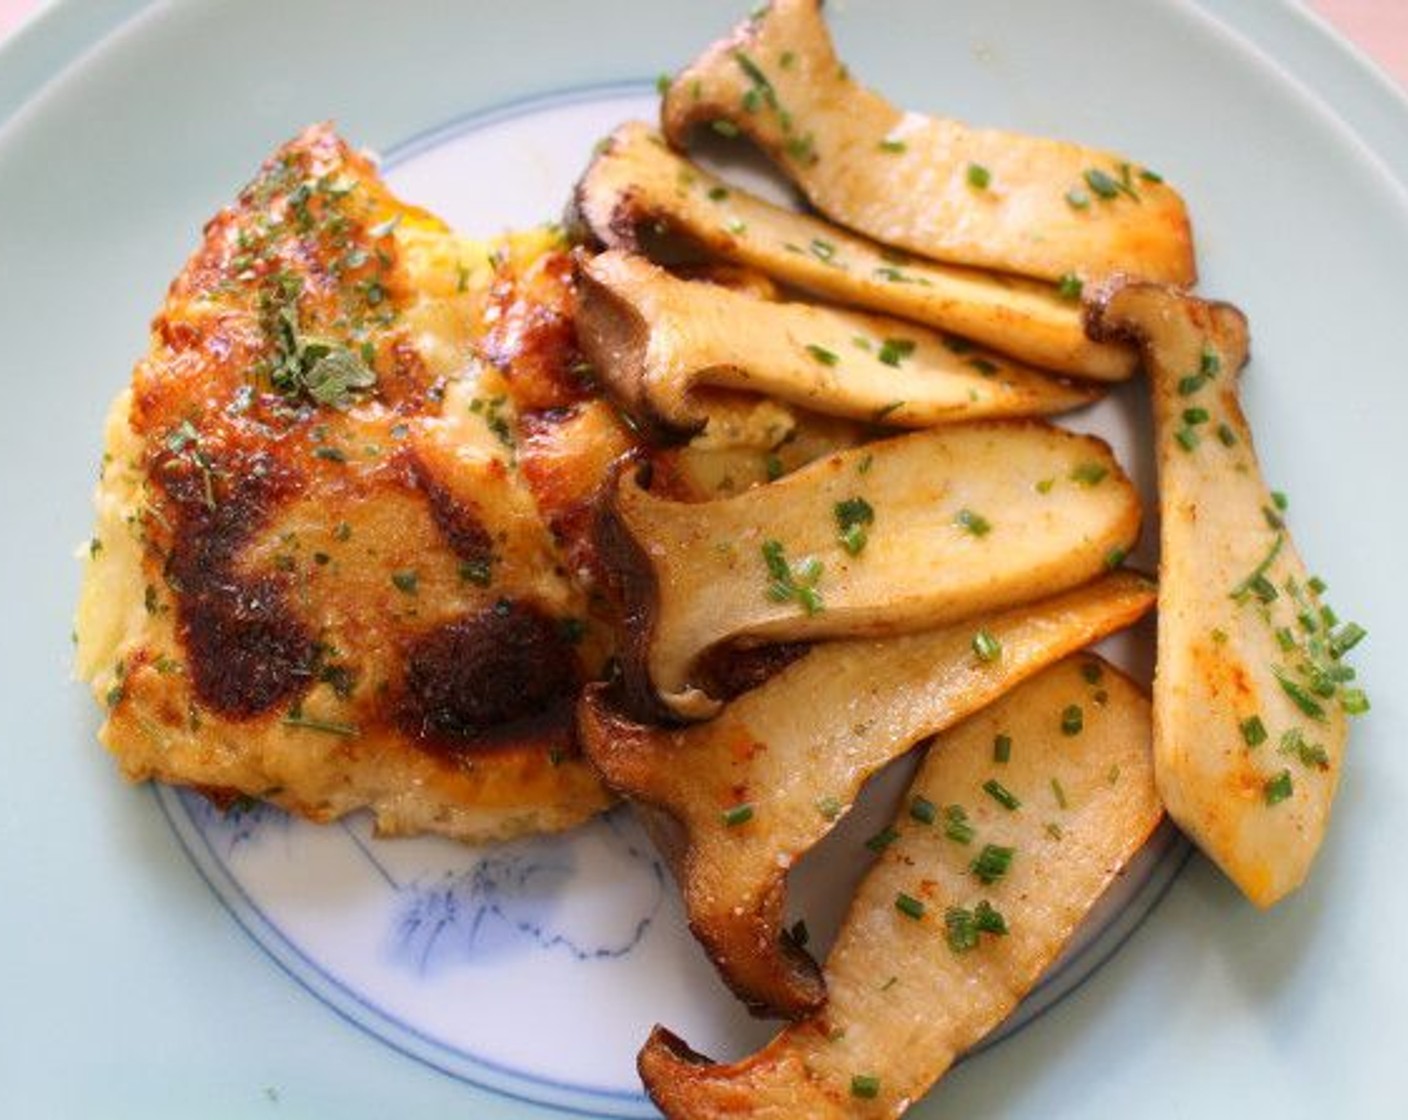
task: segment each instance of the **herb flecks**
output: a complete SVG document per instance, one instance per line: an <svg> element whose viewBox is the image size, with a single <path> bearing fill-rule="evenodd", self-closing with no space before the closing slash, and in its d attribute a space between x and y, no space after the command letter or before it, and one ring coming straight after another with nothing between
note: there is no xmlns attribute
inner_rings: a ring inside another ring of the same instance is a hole
<svg viewBox="0 0 1408 1120"><path fill-rule="evenodd" d="M864 549L868 541L868 529L874 522L875 516L873 507L862 497L856 496L837 503L834 508L838 540L842 547L852 556L858 556Z"/></svg>
<svg viewBox="0 0 1408 1120"><path fill-rule="evenodd" d="M793 564L786 559L784 544L771 538L763 543L761 549L769 578L766 595L774 602L796 601L807 615L815 615L824 610L824 603L817 586L823 572L821 561L811 556Z"/></svg>

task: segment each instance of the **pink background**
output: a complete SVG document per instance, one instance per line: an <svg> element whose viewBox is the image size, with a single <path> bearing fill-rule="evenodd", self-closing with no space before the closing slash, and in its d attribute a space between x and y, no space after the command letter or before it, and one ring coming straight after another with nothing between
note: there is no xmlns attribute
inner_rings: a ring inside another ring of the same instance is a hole
<svg viewBox="0 0 1408 1120"><path fill-rule="evenodd" d="M1307 0L1309 7L1319 13L1408 90L1408 0ZM42 0L0 0L0 40L30 14L42 7Z"/></svg>

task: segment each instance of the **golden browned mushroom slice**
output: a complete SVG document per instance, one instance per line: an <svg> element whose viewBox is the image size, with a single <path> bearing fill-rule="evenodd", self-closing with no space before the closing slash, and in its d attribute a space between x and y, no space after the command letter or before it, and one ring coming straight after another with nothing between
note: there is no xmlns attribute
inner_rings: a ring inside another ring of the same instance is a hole
<svg viewBox="0 0 1408 1120"><path fill-rule="evenodd" d="M1134 488L1103 441L1035 421L982 421L913 433L828 456L774 483L731 498L685 504L654 496L624 473L609 494L598 525L601 553L621 576L629 638L622 661L633 706L656 717L707 718L718 708L694 673L699 657L717 646L910 632L1041 597L1091 579L1124 555L1137 537L1141 512Z"/></svg>
<svg viewBox="0 0 1408 1120"><path fill-rule="evenodd" d="M1144 348L1153 398L1162 514L1157 673L1154 688L1155 759L1159 789L1173 818L1258 906L1269 906L1302 883L1325 832L1346 741L1346 714L1364 710L1363 693L1346 685L1353 675L1342 656L1364 633L1356 624L1338 625L1297 553L1283 517L1284 500L1267 489L1238 400L1238 376L1248 357L1248 332L1244 316L1232 305L1204 302L1160 286L1130 283L1107 292L1093 308L1092 330L1139 339Z"/></svg>
<svg viewBox="0 0 1408 1120"><path fill-rule="evenodd" d="M869 776L921 740L956 723L1057 659L1129 624L1150 608L1156 594L1147 579L1124 571L1035 604L910 636L826 643L731 703L712 722L676 730L638 726L617 714L598 687L588 691L579 709L578 727L586 754L614 789L635 801L681 885L691 929L734 991L753 1008L796 1017L817 1008L826 994L815 964L783 931L787 869L832 829Z"/></svg>
<svg viewBox="0 0 1408 1120"><path fill-rule="evenodd" d="M640 256L611 250L579 262L578 336L586 354L616 399L639 423L654 430L698 432L709 418L694 392L701 385L761 394L823 413L905 427L920 427L980 417L1041 415L1065 411L1098 399L1099 389L1053 378L991 352L955 353L941 334L897 320L798 302L773 302L710 283L681 280Z"/></svg>
<svg viewBox="0 0 1408 1120"><path fill-rule="evenodd" d="M1117 154L1061 141L967 126L956 121L902 111L853 80L837 58L817 0L777 0L713 46L669 85L661 111L666 139L680 148L695 124L709 124L728 135L743 133L760 146L824 215L878 240L934 259L1054 280L1070 275L1090 279L1119 273L1187 285L1196 279L1191 231L1183 200L1155 174Z"/></svg>
<svg viewBox="0 0 1408 1120"><path fill-rule="evenodd" d="M654 246L660 239L681 238L710 254L763 271L787 283L840 302L890 314L962 336L951 343L960 349L967 338L1044 369L1100 380L1122 380L1134 373L1135 355L1131 347L1092 342L1082 330L1074 283L1061 291L1049 284L910 259L821 221L781 208L729 185L667 149L662 140L644 124L627 123L612 135L578 183L573 206L576 223L592 238L607 247L637 250Z"/></svg>
<svg viewBox="0 0 1408 1120"><path fill-rule="evenodd" d="M887 836L891 841L858 890L824 969L829 1001L811 1017L789 1026L761 1051L731 1065L712 1065L658 1026L639 1057L640 1072L653 1100L671 1120L709 1120L746 1115L754 1118L897 1117L929 1089L957 1057L1000 1024L1053 961L1106 887L1149 837L1162 816L1151 775L1148 701L1135 684L1094 657L1074 657L1054 666L943 737L929 752Z"/></svg>

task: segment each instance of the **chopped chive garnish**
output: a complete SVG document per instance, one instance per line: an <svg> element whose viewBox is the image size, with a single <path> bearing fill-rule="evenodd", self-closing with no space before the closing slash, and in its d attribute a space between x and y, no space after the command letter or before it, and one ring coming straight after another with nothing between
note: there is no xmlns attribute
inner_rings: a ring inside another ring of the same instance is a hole
<svg viewBox="0 0 1408 1120"><path fill-rule="evenodd" d="M1124 548L1114 547L1106 554L1105 561L1105 566L1110 569L1118 568L1123 563L1127 556L1127 552Z"/></svg>
<svg viewBox="0 0 1408 1120"><path fill-rule="evenodd" d="M1329 645L1329 652L1331 657L1338 660L1367 636L1367 631L1361 626L1353 621L1343 625L1330 636Z"/></svg>
<svg viewBox="0 0 1408 1120"><path fill-rule="evenodd" d="M1268 806L1276 805L1290 797L1293 792L1293 783L1289 769L1283 769L1280 773L1265 782L1263 789L1265 801Z"/></svg>
<svg viewBox="0 0 1408 1120"><path fill-rule="evenodd" d="M1001 655L1002 649L1001 642L986 629L981 629L973 636L971 644L974 653L980 661L987 663L997 660Z"/></svg>
<svg viewBox="0 0 1408 1120"><path fill-rule="evenodd" d="M768 453L764 459L765 474L768 481L775 481L783 475L784 471L784 466L780 457L773 453Z"/></svg>
<svg viewBox="0 0 1408 1120"><path fill-rule="evenodd" d="M1106 200L1113 200L1122 192L1119 182L1099 168L1092 168L1085 171L1083 177L1090 189L1100 198Z"/></svg>
<svg viewBox="0 0 1408 1120"><path fill-rule="evenodd" d="M1273 672L1282 690L1302 713L1318 721L1325 720L1325 711L1322 705L1302 686L1290 677L1287 671L1279 666L1273 666Z"/></svg>
<svg viewBox="0 0 1408 1120"><path fill-rule="evenodd" d="M1237 436L1230 426L1225 423L1219 423L1216 431L1219 441L1226 447L1231 447L1236 445L1238 441Z"/></svg>
<svg viewBox="0 0 1408 1120"><path fill-rule="evenodd" d="M851 1095L858 1098L867 1099L873 1099L878 1096L881 1083L879 1077L871 1074L857 1074L851 1078Z"/></svg>
<svg viewBox="0 0 1408 1120"><path fill-rule="evenodd" d="M895 908L908 917L915 920L922 919L926 908L924 902L904 892L898 892L895 901Z"/></svg>
<svg viewBox="0 0 1408 1120"><path fill-rule="evenodd" d="M726 138L736 138L739 134L739 130L736 124L726 119L719 118L712 121L710 126L715 133Z"/></svg>
<svg viewBox="0 0 1408 1120"><path fill-rule="evenodd" d="M812 238L809 247L811 254L821 261L829 263L833 260L836 250L834 244L821 238Z"/></svg>
<svg viewBox="0 0 1408 1120"><path fill-rule="evenodd" d="M1094 486L1103 481L1109 474L1108 468L1096 461L1086 461L1079 464L1070 471L1069 478L1073 481L1084 486Z"/></svg>
<svg viewBox="0 0 1408 1120"><path fill-rule="evenodd" d="M1083 709L1077 705L1069 705L1062 711L1060 726L1062 733L1067 736L1073 736L1079 734L1083 729Z"/></svg>
<svg viewBox="0 0 1408 1120"><path fill-rule="evenodd" d="M1014 811L1021 807L1021 801L1009 790L996 779L989 779L984 782L982 787L984 791L1008 811Z"/></svg>
<svg viewBox="0 0 1408 1120"><path fill-rule="evenodd" d="M726 200L729 196L729 190L722 186L713 186L707 193L707 197L712 201L721 201Z"/></svg>
<svg viewBox="0 0 1408 1120"><path fill-rule="evenodd" d="M966 953L976 948L979 943L979 932L976 926L972 912L962 907L955 906L945 909L945 935L948 946L956 954Z"/></svg>
<svg viewBox="0 0 1408 1120"><path fill-rule="evenodd" d="M416 572L411 570L395 571L391 575L391 581L396 588L406 594L416 594L418 587L418 576Z"/></svg>
<svg viewBox="0 0 1408 1120"><path fill-rule="evenodd" d="M980 537L987 535L991 531L992 525L986 518L972 510L964 508L955 515L954 522L973 536Z"/></svg>
<svg viewBox="0 0 1408 1120"><path fill-rule="evenodd" d="M1320 576L1312 576L1307 582L1307 586L1311 592L1317 595L1322 595L1329 589L1327 584Z"/></svg>
<svg viewBox="0 0 1408 1120"><path fill-rule="evenodd" d="M1051 838L1058 841L1064 838L1064 831L1058 823L1054 822L1048 822L1044 825L1044 829Z"/></svg>
<svg viewBox="0 0 1408 1120"><path fill-rule="evenodd" d="M1072 209L1079 210L1086 210L1090 205L1090 198L1084 191L1074 188L1067 191L1064 197L1066 202Z"/></svg>
<svg viewBox="0 0 1408 1120"><path fill-rule="evenodd" d="M833 511L837 526L839 540L845 550L852 555L858 555L864 548L868 539L866 527L874 523L874 509L863 497L852 497L836 504Z"/></svg>
<svg viewBox="0 0 1408 1120"><path fill-rule="evenodd" d="M813 359L826 366L835 366L839 360L838 356L832 351L816 344L808 344L805 349Z"/></svg>
<svg viewBox="0 0 1408 1120"><path fill-rule="evenodd" d="M656 83L657 93L662 96L666 94L672 82L672 76L668 73L662 72L657 76Z"/></svg>
<svg viewBox="0 0 1408 1120"><path fill-rule="evenodd" d="M968 364L984 377L994 377L1000 368L995 363L985 358L979 357L969 359Z"/></svg>
<svg viewBox="0 0 1408 1120"><path fill-rule="evenodd" d="M355 737L360 735L360 728L355 724L326 720L291 711L283 716L280 721L283 725L347 737Z"/></svg>
<svg viewBox="0 0 1408 1120"><path fill-rule="evenodd" d="M987 844L969 866L972 873L986 884L991 885L1004 877L1009 870L1015 852L1015 848Z"/></svg>
<svg viewBox="0 0 1408 1120"><path fill-rule="evenodd" d="M902 140L890 138L885 138L880 141L878 145L879 150L891 154L896 154L904 152L907 148L907 144Z"/></svg>
<svg viewBox="0 0 1408 1120"><path fill-rule="evenodd" d="M1231 590L1230 597L1239 600L1243 598L1250 592L1258 582L1265 579L1265 574L1279 554L1285 542L1285 533L1278 533L1267 553L1247 577Z"/></svg>
<svg viewBox="0 0 1408 1120"><path fill-rule="evenodd" d="M947 805L944 810L944 816L945 822L944 831L946 838L965 845L971 843L975 835L975 830L968 822L967 814L960 805Z"/></svg>
<svg viewBox="0 0 1408 1120"><path fill-rule="evenodd" d="M1099 683L1103 677L1103 670L1098 661L1090 660L1082 663L1080 670L1083 679L1089 684L1093 685Z"/></svg>
<svg viewBox="0 0 1408 1120"><path fill-rule="evenodd" d="M1193 426L1208 422L1210 415L1206 409L1199 407L1194 407L1183 410L1182 417L1185 425Z"/></svg>
<svg viewBox="0 0 1408 1120"><path fill-rule="evenodd" d="M896 338L887 338L883 342L877 356L880 362L893 367L898 367L903 360L911 356L916 348L916 342L910 339Z"/></svg>
<svg viewBox="0 0 1408 1120"><path fill-rule="evenodd" d="M1060 298L1072 301L1080 300L1083 292L1083 282L1080 277L1073 273L1066 273L1059 278L1057 284L1057 293Z"/></svg>
<svg viewBox="0 0 1408 1120"><path fill-rule="evenodd" d="M825 820L834 820L841 814L842 805L839 799L833 796L825 796L818 799L815 803L817 810Z"/></svg>
<svg viewBox="0 0 1408 1120"><path fill-rule="evenodd" d="M937 818L937 807L930 801L921 795L915 795L911 801L909 808L910 817L926 825L932 825Z"/></svg>
<svg viewBox="0 0 1408 1120"><path fill-rule="evenodd" d="M991 174L988 168L982 165L969 162L966 173L967 182L970 186L979 190L987 189L991 181Z"/></svg>
<svg viewBox="0 0 1408 1120"><path fill-rule="evenodd" d="M1255 715L1241 721L1239 725L1242 737L1248 747L1255 747L1265 742L1267 738L1267 732L1263 722L1259 716Z"/></svg>
<svg viewBox="0 0 1408 1120"><path fill-rule="evenodd" d="M1163 176L1147 168L1144 168L1139 171L1139 177L1144 181L1155 184L1160 184L1164 182Z"/></svg>
<svg viewBox="0 0 1408 1120"><path fill-rule="evenodd" d="M1058 807L1064 810L1068 808L1068 801L1063 787L1058 778L1053 777L1050 781L1050 787Z"/></svg>
<svg viewBox="0 0 1408 1120"><path fill-rule="evenodd" d="M1012 742L1011 737L1004 733L1000 733L994 737L993 750L994 760L999 763L1005 764L1010 761Z"/></svg>
<svg viewBox="0 0 1408 1120"><path fill-rule="evenodd" d="M1175 432L1175 439L1182 448L1186 451L1192 451L1197 447L1200 441L1196 430L1190 427L1184 427Z"/></svg>
<svg viewBox="0 0 1408 1120"><path fill-rule="evenodd" d="M754 818L754 808L752 804L744 802L730 807L722 811L721 818L724 824L729 827L741 826Z"/></svg>
<svg viewBox="0 0 1408 1120"><path fill-rule="evenodd" d="M887 825L882 830L871 837L865 843L867 848L876 853L883 852L899 838L899 832L891 825Z"/></svg>
<svg viewBox="0 0 1408 1120"><path fill-rule="evenodd" d="M973 912L974 925L980 931L1000 936L1005 935L1009 932L1004 916L986 900L980 900Z"/></svg>
<svg viewBox="0 0 1408 1120"><path fill-rule="evenodd" d="M1340 699L1341 708L1346 715L1355 716L1361 715L1369 711L1371 706L1367 695L1362 689L1355 688L1351 689L1345 689L1341 692Z"/></svg>
<svg viewBox="0 0 1408 1120"><path fill-rule="evenodd" d="M1221 370L1221 359L1217 352L1206 343L1200 356L1200 374L1206 378L1215 377Z"/></svg>

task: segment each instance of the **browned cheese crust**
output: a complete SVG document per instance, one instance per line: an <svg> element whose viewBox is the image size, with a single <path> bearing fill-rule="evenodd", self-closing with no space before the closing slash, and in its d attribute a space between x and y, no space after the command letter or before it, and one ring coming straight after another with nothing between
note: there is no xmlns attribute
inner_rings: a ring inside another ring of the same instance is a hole
<svg viewBox="0 0 1408 1120"><path fill-rule="evenodd" d="M319 821L369 806L387 834L430 830L475 840L572 825L610 802L577 750L571 719L575 694L609 654L604 629L593 622L584 512L593 489L629 438L579 384L571 320L570 259L551 235L519 236L491 254L389 194L369 159L350 150L327 126L315 126L285 146L205 229L203 241L171 286L129 390L114 405L80 617L79 668L108 709L101 736L132 780L150 778L268 800Z"/></svg>

